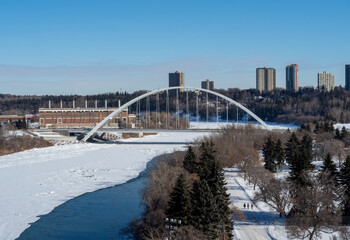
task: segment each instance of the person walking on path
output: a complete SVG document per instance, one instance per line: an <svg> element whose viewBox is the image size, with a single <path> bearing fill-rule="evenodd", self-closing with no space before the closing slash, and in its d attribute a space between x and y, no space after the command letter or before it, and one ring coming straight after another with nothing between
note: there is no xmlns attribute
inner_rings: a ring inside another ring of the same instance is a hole
<svg viewBox="0 0 350 240"><path fill-rule="evenodd" d="M244 210L246 208L246 204L244 202L243 208L244 206Z"/></svg>
<svg viewBox="0 0 350 240"><path fill-rule="evenodd" d="M253 204L251 202L251 209L253 209Z"/></svg>
<svg viewBox="0 0 350 240"><path fill-rule="evenodd" d="M249 209L249 203L247 203L247 209Z"/></svg>

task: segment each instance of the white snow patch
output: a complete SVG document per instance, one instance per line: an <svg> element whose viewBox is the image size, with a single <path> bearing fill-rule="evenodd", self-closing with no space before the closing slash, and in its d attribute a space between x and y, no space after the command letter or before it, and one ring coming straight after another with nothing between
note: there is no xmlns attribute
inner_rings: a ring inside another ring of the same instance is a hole
<svg viewBox="0 0 350 240"><path fill-rule="evenodd" d="M332 126L336 129L337 127L340 131L344 126L347 130L350 130L350 123L344 123L346 124L338 123L336 124L335 124Z"/></svg>

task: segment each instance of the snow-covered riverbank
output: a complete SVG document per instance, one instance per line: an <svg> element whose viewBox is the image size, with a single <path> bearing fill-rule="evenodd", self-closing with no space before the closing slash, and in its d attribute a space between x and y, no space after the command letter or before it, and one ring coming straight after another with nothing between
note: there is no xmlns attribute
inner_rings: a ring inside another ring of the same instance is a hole
<svg viewBox="0 0 350 240"><path fill-rule="evenodd" d="M131 139L123 140L124 144L75 144L56 146L40 149L34 149L0 157L0 239L14 239L32 223L37 220L39 215L47 214L55 207L68 200L87 192L123 183L130 179L137 177L140 172L144 170L148 161L161 154L186 147L186 143L207 134L204 133L162 133L157 135L149 136L139 139Z"/></svg>
<svg viewBox="0 0 350 240"><path fill-rule="evenodd" d="M185 147L188 143L209 133L183 133L163 133L138 139L132 139L122 140L122 144L81 144L81 143L56 146L40 149L34 149L0 157L0 239L13 239L19 236L31 223L36 221L39 215L47 214L57 206L84 193L89 192L123 183L138 176L140 172L144 170L148 161L161 154ZM222 128L227 123L195 123L190 126L196 128ZM287 129L284 125L282 128Z"/></svg>

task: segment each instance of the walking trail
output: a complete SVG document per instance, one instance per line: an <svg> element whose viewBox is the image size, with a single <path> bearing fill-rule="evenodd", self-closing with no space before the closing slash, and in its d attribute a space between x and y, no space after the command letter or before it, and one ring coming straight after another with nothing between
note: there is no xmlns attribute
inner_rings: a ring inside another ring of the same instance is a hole
<svg viewBox="0 0 350 240"><path fill-rule="evenodd" d="M243 212L246 217L245 220L234 219L235 223L234 226L234 230L233 234L237 240L257 240L255 239L263 240L267 239L269 240L274 239L278 239L271 235L271 230L277 230L275 225L276 221L280 221L276 213L271 211L265 207L262 209L258 204L253 204L253 210L251 207L253 194L247 191L245 188L246 183L243 180L239 175L239 168L231 168L225 170L225 178L227 182L227 188L230 195L230 199L233 205ZM247 209L247 203L249 203L249 209ZM275 237L276 232L272 232ZM246 206L244 209L244 203Z"/></svg>

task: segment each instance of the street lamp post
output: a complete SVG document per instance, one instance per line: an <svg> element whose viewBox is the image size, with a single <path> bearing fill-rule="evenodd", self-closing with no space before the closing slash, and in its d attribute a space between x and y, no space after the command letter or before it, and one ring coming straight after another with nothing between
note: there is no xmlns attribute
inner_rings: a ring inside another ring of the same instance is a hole
<svg viewBox="0 0 350 240"><path fill-rule="evenodd" d="M166 225L165 226L166 230L168 230L168 238L167 236L166 240L171 240L171 235L172 231L176 230L181 224L181 220L179 219L166 218L165 221Z"/></svg>

